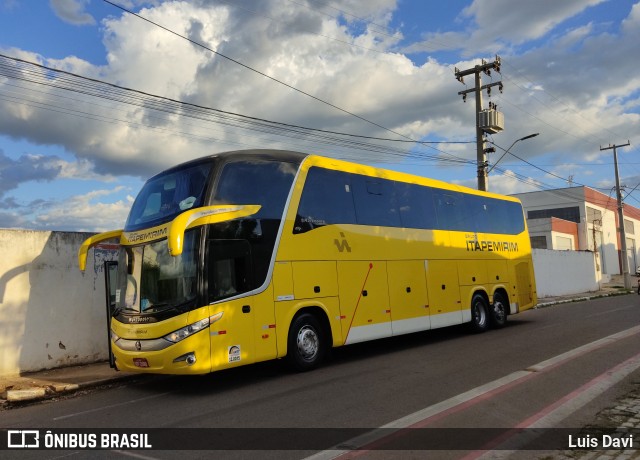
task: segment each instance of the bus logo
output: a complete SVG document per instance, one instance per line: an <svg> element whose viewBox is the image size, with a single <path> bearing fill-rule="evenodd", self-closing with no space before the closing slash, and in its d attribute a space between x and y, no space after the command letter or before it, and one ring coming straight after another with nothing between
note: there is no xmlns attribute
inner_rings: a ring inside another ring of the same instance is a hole
<svg viewBox="0 0 640 460"><path fill-rule="evenodd" d="M334 239L334 243L339 251L341 253L345 251L345 250L350 253L351 252L351 248L348 242L345 237L344 233L340 232L340 236L343 240Z"/></svg>
<svg viewBox="0 0 640 460"><path fill-rule="evenodd" d="M8 437L7 448L39 448L39 430L8 430L7 433Z"/></svg>

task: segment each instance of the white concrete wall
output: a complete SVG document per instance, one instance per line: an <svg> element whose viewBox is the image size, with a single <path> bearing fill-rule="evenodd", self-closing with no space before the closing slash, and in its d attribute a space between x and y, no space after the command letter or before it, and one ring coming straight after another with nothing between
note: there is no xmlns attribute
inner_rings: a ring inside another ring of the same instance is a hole
<svg viewBox="0 0 640 460"><path fill-rule="evenodd" d="M601 276L596 267L593 253L584 251L559 251L540 249L533 249L532 252L538 297L542 300L546 297L596 291L600 289Z"/></svg>
<svg viewBox="0 0 640 460"><path fill-rule="evenodd" d="M90 234L77 233L0 229L0 375L9 375L38 370L99 361L107 358L107 340L103 264L103 260L115 258L116 252L112 250L90 250L86 273L79 272L76 253L81 244Z"/></svg>

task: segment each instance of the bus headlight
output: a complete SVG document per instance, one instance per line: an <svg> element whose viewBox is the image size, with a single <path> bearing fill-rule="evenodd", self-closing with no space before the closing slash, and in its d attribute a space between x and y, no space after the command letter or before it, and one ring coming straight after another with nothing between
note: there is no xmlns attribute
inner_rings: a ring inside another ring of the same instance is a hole
<svg viewBox="0 0 640 460"><path fill-rule="evenodd" d="M207 317L192 324L184 327L173 332L163 337L164 339L173 343L177 343L194 334L208 327L212 323L218 320L222 317L223 312L219 312L211 317Z"/></svg>
<svg viewBox="0 0 640 460"><path fill-rule="evenodd" d="M209 318L205 318L192 324L175 331L163 337L164 339L174 343L181 341L190 336L208 327L210 323Z"/></svg>

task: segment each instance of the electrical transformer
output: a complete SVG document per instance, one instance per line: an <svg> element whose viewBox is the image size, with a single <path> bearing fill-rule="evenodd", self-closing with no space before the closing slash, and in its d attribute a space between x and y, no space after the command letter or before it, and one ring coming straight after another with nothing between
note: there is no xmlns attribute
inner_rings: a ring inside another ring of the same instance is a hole
<svg viewBox="0 0 640 460"><path fill-rule="evenodd" d="M494 109L486 109L479 112L479 128L488 133L494 134L499 132L504 129L504 114Z"/></svg>

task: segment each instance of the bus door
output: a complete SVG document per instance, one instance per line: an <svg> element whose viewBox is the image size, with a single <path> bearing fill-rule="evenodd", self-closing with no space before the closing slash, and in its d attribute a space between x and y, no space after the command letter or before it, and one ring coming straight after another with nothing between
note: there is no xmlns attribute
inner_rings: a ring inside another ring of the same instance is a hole
<svg viewBox="0 0 640 460"><path fill-rule="evenodd" d="M111 346L111 321L116 305L117 272L118 265L118 261L105 261L104 263L106 314L107 324L106 322L107 330L108 358L110 367L115 369L115 360Z"/></svg>
<svg viewBox="0 0 640 460"><path fill-rule="evenodd" d="M212 314L223 310L224 314L210 329L211 361L212 369L220 369L255 362L255 335L263 331L255 324L260 320L266 324L275 323L273 316L273 308L264 308L257 304L262 296L236 297L255 288L251 245L247 239L209 239L207 245L207 255L208 298L212 308ZM262 315L270 312L268 319L258 318L255 315ZM275 335L269 342L273 343L272 347L275 348ZM266 343L262 346L268 348Z"/></svg>

